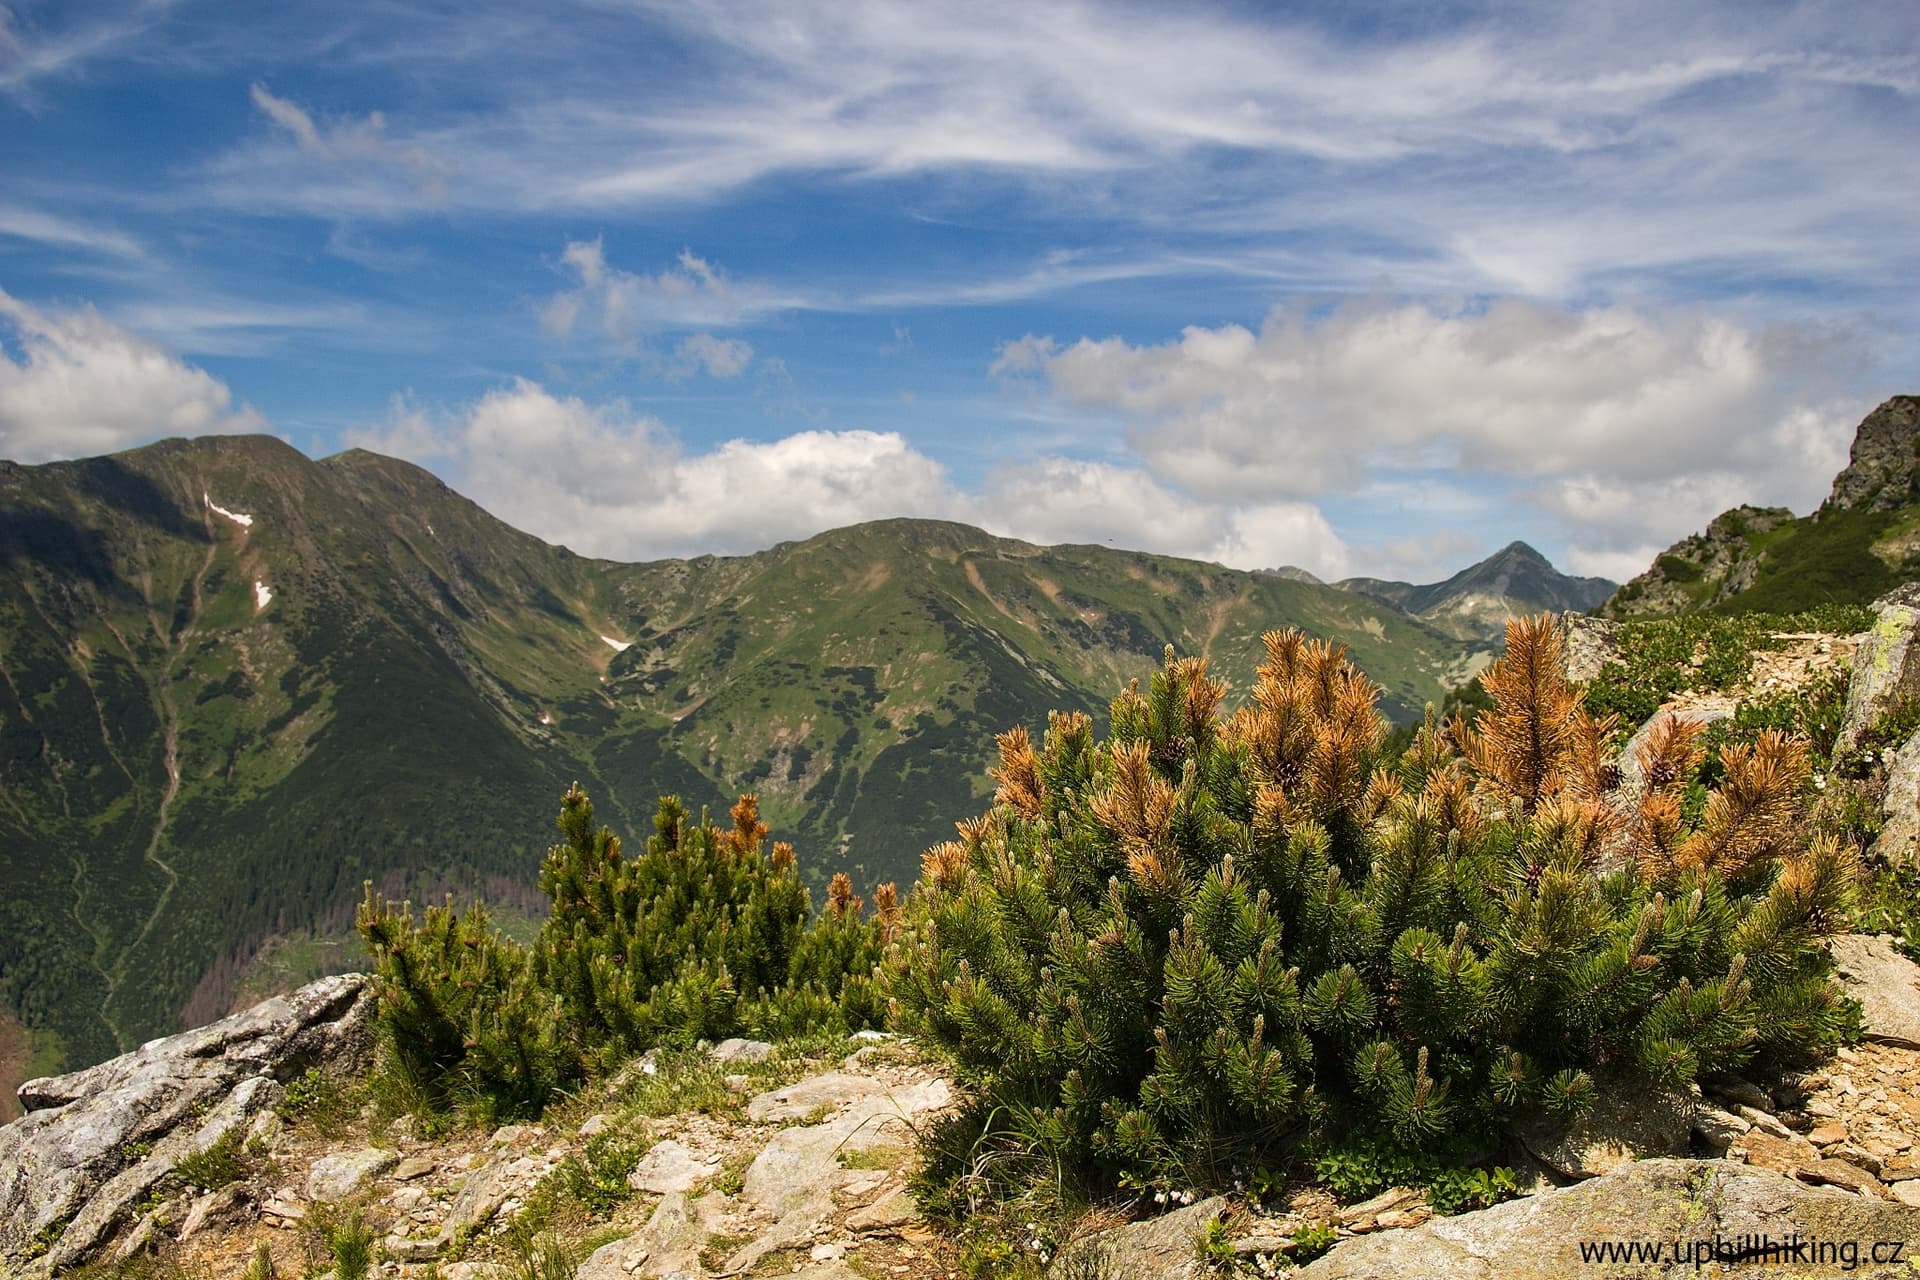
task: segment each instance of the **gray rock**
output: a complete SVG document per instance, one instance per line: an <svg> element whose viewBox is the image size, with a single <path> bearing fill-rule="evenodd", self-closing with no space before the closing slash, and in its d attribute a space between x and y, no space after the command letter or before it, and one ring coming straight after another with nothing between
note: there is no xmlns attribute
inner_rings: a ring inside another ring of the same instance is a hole
<svg viewBox="0 0 1920 1280"><path fill-rule="evenodd" d="M1871 858L1893 866L1915 863L1920 846L1920 732L1916 732L1900 747L1887 771L1886 789L1881 801L1883 826L1870 851Z"/></svg>
<svg viewBox="0 0 1920 1280"><path fill-rule="evenodd" d="M336 1202L347 1198L369 1181L395 1167L400 1162L397 1152L376 1148L368 1148L353 1151L329 1153L318 1158L311 1168L306 1186L308 1200L319 1202Z"/></svg>
<svg viewBox="0 0 1920 1280"><path fill-rule="evenodd" d="M1889 512L1914 500L1916 439L1920 434L1920 396L1894 396L1880 405L1859 424L1850 449L1848 465L1835 478L1826 508L1846 509L1860 507Z"/></svg>
<svg viewBox="0 0 1920 1280"><path fill-rule="evenodd" d="M850 1213L845 1220L849 1231L864 1233L892 1230L919 1220L921 1216L918 1206L906 1186L896 1186L870 1205Z"/></svg>
<svg viewBox="0 0 1920 1280"><path fill-rule="evenodd" d="M1916 652L1915 634L1920 625L1920 607L1890 603L1880 609L1874 626L1864 634L1855 650L1842 724L1835 741L1834 755L1854 748L1861 734L1878 722L1888 711L1920 695L1920 652Z"/></svg>
<svg viewBox="0 0 1920 1280"><path fill-rule="evenodd" d="M697 1183L717 1172L722 1162L716 1157L694 1152L679 1142L670 1139L658 1143L648 1151L629 1175L628 1182L633 1189L658 1194L692 1191Z"/></svg>
<svg viewBox="0 0 1920 1280"><path fill-rule="evenodd" d="M1693 1133L1706 1149L1718 1154L1724 1154L1730 1145L1746 1134L1753 1127L1750 1122L1738 1115L1711 1106L1702 1106L1696 1109L1692 1122Z"/></svg>
<svg viewBox="0 0 1920 1280"><path fill-rule="evenodd" d="M1156 1218L1096 1232L1064 1245L1049 1268L1048 1276L1057 1279L1095 1272L1131 1280L1203 1280L1209 1273L1200 1262L1196 1246L1211 1222L1224 1219L1230 1212L1229 1204L1223 1197L1214 1197Z"/></svg>
<svg viewBox="0 0 1920 1280"><path fill-rule="evenodd" d="M358 1070L369 1048L373 999L366 976L340 974L197 1030L149 1042L131 1053L65 1076L30 1081L19 1090L28 1115L0 1129L0 1269L26 1266L28 1254L51 1235L54 1244L32 1265L41 1272L87 1261L132 1215L131 1210L185 1156L210 1145L229 1132L247 1133L255 1117L279 1100L282 1083L321 1063L343 1071Z"/></svg>
<svg viewBox="0 0 1920 1280"><path fill-rule="evenodd" d="M1618 623L1575 612L1566 612L1562 617L1565 645L1565 664L1568 680L1584 683L1593 680L1607 663L1619 660Z"/></svg>
<svg viewBox="0 0 1920 1280"><path fill-rule="evenodd" d="M1621 772L1623 798L1630 799L1639 796L1642 785L1641 749L1661 720L1670 715L1683 722L1706 727L1718 721L1731 718L1736 712L1736 701L1728 696L1717 695L1672 711L1664 710L1657 712L1638 728L1618 757L1617 764Z"/></svg>
<svg viewBox="0 0 1920 1280"><path fill-rule="evenodd" d="M1297 1273L1298 1280L1556 1280L1593 1274L1678 1278L1720 1273L1698 1269L1688 1253L1676 1261L1671 1250L1747 1238L1799 1238L1853 1245L1860 1251L1850 1267L1844 1258L1757 1263L1753 1273L1817 1277L1910 1277L1906 1262L1875 1268L1869 1257L1870 1242L1920 1239L1920 1210L1829 1189L1806 1186L1775 1173L1721 1161L1655 1159L1624 1166L1605 1176L1469 1214L1434 1220L1414 1230L1384 1232L1350 1239ZM1581 1258L1580 1243L1654 1241L1666 1247L1660 1262L1617 1270Z"/></svg>
<svg viewBox="0 0 1920 1280"><path fill-rule="evenodd" d="M871 1098L886 1091L886 1085L872 1076L830 1072L808 1078L791 1085L758 1095L748 1103L748 1118L756 1123L780 1123L807 1118L823 1108L830 1110L850 1102Z"/></svg>
<svg viewBox="0 0 1920 1280"><path fill-rule="evenodd" d="M749 1271L766 1253L810 1240L813 1225L834 1213L833 1190L864 1174L841 1166L841 1155L897 1147L905 1160L914 1120L951 1103L951 1087L942 1079L891 1088L871 1079L830 1073L794 1086L800 1098L815 1100L807 1109L823 1104L827 1094L848 1098L829 1119L814 1125L787 1128L773 1136L743 1175L741 1198L751 1207L774 1219L774 1226L730 1256L724 1269L729 1273ZM863 1079L869 1088L850 1090L845 1081ZM775 1105L793 1105L791 1098Z"/></svg>
<svg viewBox="0 0 1920 1280"><path fill-rule="evenodd" d="M1897 951L1888 937L1862 935L1839 935L1828 939L1836 973L1847 994L1861 1002L1867 1039L1920 1050L1920 967Z"/></svg>
<svg viewBox="0 0 1920 1280"><path fill-rule="evenodd" d="M1690 1096L1673 1092L1606 1090L1600 1093L1591 1111L1569 1128L1543 1127L1521 1135L1527 1150L1555 1173L1570 1179L1585 1179L1603 1175L1633 1161L1654 1156L1684 1155L1688 1149L1695 1103Z"/></svg>
<svg viewBox="0 0 1920 1280"><path fill-rule="evenodd" d="M726 1064L760 1062L773 1054L775 1046L766 1042L735 1037L724 1040L709 1050L709 1057L717 1063Z"/></svg>

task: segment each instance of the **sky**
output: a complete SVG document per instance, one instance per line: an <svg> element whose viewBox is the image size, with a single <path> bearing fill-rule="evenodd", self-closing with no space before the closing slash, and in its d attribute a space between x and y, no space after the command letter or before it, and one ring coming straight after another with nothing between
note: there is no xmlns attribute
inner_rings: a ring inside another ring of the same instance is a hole
<svg viewBox="0 0 1920 1280"><path fill-rule="evenodd" d="M1663 547L1741 501L1811 510L1825 495L1861 417L1886 396L1920 389L1920 21L1911 1L1479 4L1360 0L1322 5L646 0L344 0L288 6L173 0L0 0L0 456L29 463L109 452L180 434L273 432L314 457L360 446L416 460L508 522L584 553L624 559L749 551L858 521L905 514L956 519L1040 543L1096 542L1222 562L1434 581L1519 537L1571 572L1630 578Z"/></svg>

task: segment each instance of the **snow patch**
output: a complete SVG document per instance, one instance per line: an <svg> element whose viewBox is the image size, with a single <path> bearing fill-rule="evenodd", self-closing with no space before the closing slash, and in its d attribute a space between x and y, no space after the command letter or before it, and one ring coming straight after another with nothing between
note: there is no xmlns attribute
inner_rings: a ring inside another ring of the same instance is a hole
<svg viewBox="0 0 1920 1280"><path fill-rule="evenodd" d="M616 652L622 652L631 647L631 642L624 642L602 634L600 638Z"/></svg>
<svg viewBox="0 0 1920 1280"><path fill-rule="evenodd" d="M213 503L208 492L203 489L203 500L209 509L235 523L243 528L250 528L254 520L251 515L233 512Z"/></svg>
<svg viewBox="0 0 1920 1280"><path fill-rule="evenodd" d="M261 580L256 580L254 587L256 599L256 612L265 609L273 597L272 591Z"/></svg>
<svg viewBox="0 0 1920 1280"><path fill-rule="evenodd" d="M551 726L553 723L553 718L549 712L542 712L538 722L544 726Z"/></svg>

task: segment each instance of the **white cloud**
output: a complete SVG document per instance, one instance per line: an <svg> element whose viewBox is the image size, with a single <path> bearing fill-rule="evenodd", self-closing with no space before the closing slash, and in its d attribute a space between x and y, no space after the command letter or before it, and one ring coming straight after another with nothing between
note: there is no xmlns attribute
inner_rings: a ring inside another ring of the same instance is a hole
<svg viewBox="0 0 1920 1280"><path fill-rule="evenodd" d="M678 342L665 374L671 380L682 380L704 371L708 377L718 380L737 378L745 372L753 358L753 347L744 340L735 338L723 339L701 332Z"/></svg>
<svg viewBox="0 0 1920 1280"><path fill-rule="evenodd" d="M0 456L27 463L111 452L159 437L261 431L266 423L250 406L234 406L232 393L224 383L128 330L106 320L91 309L46 313L0 290L0 335L11 332L13 351L0 341Z"/></svg>
<svg viewBox="0 0 1920 1280"><path fill-rule="evenodd" d="M1426 304L1352 303L1321 319L1277 309L1257 333L1242 326L1189 327L1173 342L1141 346L1117 338L1066 345L1035 335L1002 346L992 368L1003 377L1039 376L1054 396L1081 410L1121 415L1148 470L1179 489L1243 503L1377 489L1395 473L1443 470L1501 488L1518 483L1527 499L1561 517L1577 545L1594 554L1678 537L1737 500L1806 508L1817 501L1840 465L1862 405L1832 399L1823 369L1835 345L1692 313L1653 314L1617 307L1567 309L1508 299L1474 310L1442 310Z"/></svg>
<svg viewBox="0 0 1920 1280"><path fill-rule="evenodd" d="M805 298L754 281L738 281L690 249L683 249L673 264L655 274L633 273L608 265L600 237L590 241L569 241L560 262L578 276L578 286L552 295L538 308L543 326L555 336L570 336L581 317L597 314L604 337L618 342L671 329L734 327L780 311L812 306Z"/></svg>
<svg viewBox="0 0 1920 1280"><path fill-rule="evenodd" d="M132 260L142 260L147 256L137 241L121 232L23 207L0 205L0 236L12 237L60 248L70 248Z"/></svg>
<svg viewBox="0 0 1920 1280"><path fill-rule="evenodd" d="M1140 469L1048 457L993 473L978 493L958 488L943 467L891 430L804 431L766 442L733 439L704 452L688 453L664 424L616 401L594 405L518 378L461 410L440 414L398 400L384 423L357 433L354 442L438 467L460 489L507 522L588 554L624 559L750 551L845 525L893 516L946 517L1038 543L1098 542L1255 568L1295 563L1335 576L1346 567L1345 550L1318 510L1307 503L1271 502L1232 507L1202 502L1171 490Z"/></svg>
<svg viewBox="0 0 1920 1280"><path fill-rule="evenodd" d="M421 142L396 140L389 134L384 113L375 109L359 119L318 120L309 110L255 82L249 91L253 104L294 143L291 153L282 145L257 143L229 158L225 165L235 189L252 188L259 193L261 206L295 205L336 215L348 213L388 213L424 202L434 204L444 202L457 169L441 152Z"/></svg>

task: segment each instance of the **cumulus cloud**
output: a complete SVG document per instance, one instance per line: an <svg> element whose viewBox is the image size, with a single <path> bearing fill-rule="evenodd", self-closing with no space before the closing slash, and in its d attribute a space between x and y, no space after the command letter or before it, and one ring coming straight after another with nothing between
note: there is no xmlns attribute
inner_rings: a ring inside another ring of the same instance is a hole
<svg viewBox="0 0 1920 1280"><path fill-rule="evenodd" d="M250 406L237 406L226 384L90 309L46 313L0 290L0 337L11 337L11 342L0 341L0 456L27 463L111 452L163 436L262 431L266 423Z"/></svg>
<svg viewBox="0 0 1920 1280"><path fill-rule="evenodd" d="M1322 317L1276 309L1257 332L1242 326L1191 327L1162 345L1086 339L1067 345L1034 334L1002 346L991 368L1003 378L1039 378L1051 395L1076 408L1120 415L1149 471L1178 488L1238 502L1364 490L1396 472L1444 471L1501 488L1556 516L1591 556L1670 541L1735 501L1764 501L1805 508L1818 498L1844 457L1861 405L1830 397L1820 368L1832 345L1695 313L1650 314L1621 307L1561 308L1504 298L1479 309L1449 310L1422 303L1357 302Z"/></svg>
<svg viewBox="0 0 1920 1280"><path fill-rule="evenodd" d="M515 525L588 554L624 559L746 551L863 521L903 515L955 519L1037 543L1100 542L1257 568L1295 562L1336 577L1346 566L1345 549L1315 506L1278 501L1227 507L1203 502L1172 490L1138 468L1051 458L992 473L978 492L957 487L947 471L893 430L803 431L770 441L729 440L701 453L686 450L666 425L617 401L593 404L518 378L460 409L443 413L396 401L385 422L356 433L356 443L433 465L489 510Z"/></svg>

